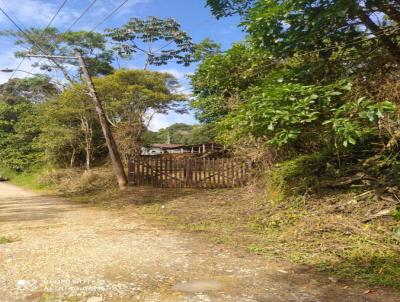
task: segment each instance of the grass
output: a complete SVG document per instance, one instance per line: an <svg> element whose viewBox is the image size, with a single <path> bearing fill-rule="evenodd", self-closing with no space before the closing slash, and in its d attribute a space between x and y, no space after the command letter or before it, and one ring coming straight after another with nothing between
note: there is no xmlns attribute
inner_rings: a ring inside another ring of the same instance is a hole
<svg viewBox="0 0 400 302"><path fill-rule="evenodd" d="M51 186L42 183L38 181L38 177L41 175L41 171L35 171L33 172L29 172L18 174L11 178L10 180L13 184L36 191L42 191L51 189Z"/></svg>
<svg viewBox="0 0 400 302"><path fill-rule="evenodd" d="M382 232L383 222L379 221L374 224L365 225L360 222L358 214L352 212L345 215L329 212L327 205L321 205L316 199L305 204L296 199L276 206L261 199L254 199L254 194L243 189L204 191L187 192L175 198L138 205L138 212L167 227L193 233L212 242L226 244L274 259L281 258L297 264L307 265L316 270L324 272L341 280L360 280L372 286L385 286L400 289L400 260L398 256L400 246L398 241L389 239L386 232ZM347 195L336 196L337 200L348 199ZM140 199L140 195L136 194L135 199ZM389 227L395 224L391 221Z"/></svg>
<svg viewBox="0 0 400 302"><path fill-rule="evenodd" d="M22 173L18 173L6 168L0 167L0 174L8 178L10 182L18 186L32 190L36 191L40 191L51 190L52 188L51 184L46 184L38 180L43 175L44 171L39 169L28 171Z"/></svg>

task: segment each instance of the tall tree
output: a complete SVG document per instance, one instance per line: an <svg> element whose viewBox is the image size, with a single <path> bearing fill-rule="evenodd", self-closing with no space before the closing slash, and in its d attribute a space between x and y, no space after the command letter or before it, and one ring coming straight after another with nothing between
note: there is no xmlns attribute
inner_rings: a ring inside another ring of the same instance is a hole
<svg viewBox="0 0 400 302"><path fill-rule="evenodd" d="M124 154L131 157L139 155L142 147L142 138L143 132L150 122L155 113L165 113L170 110L182 111L180 103L186 100L186 96L176 92L178 85L177 80L171 75L167 73L163 73L138 70L121 70L107 77L94 79L100 95L104 101L105 108L110 122L114 127L120 147Z"/></svg>
<svg viewBox="0 0 400 302"><path fill-rule="evenodd" d="M89 71L92 76L110 74L113 70L112 64L113 56L112 51L108 50L106 46L106 39L102 34L93 32L82 31L72 32L61 32L55 28L48 28L44 29L32 28L27 30L28 37L19 31L7 30L1 32L0 35L16 38L15 44L22 47L27 50L15 52L16 57L25 57L27 54L65 56L75 56L77 51L80 51L89 64ZM79 66L78 60L68 60L62 59L50 58L47 60L40 60L35 62L32 66L37 66L46 71L61 70L65 78L70 82L75 82L74 76L69 74L69 69L73 66Z"/></svg>
<svg viewBox="0 0 400 302"><path fill-rule="evenodd" d="M287 57L299 52L317 51L322 56L331 56L338 48L357 48L361 53L365 53L365 40L374 37L387 52L395 62L400 63L400 47L398 43L398 27L400 20L400 2L393 0L285 0L262 1L258 0L247 1L239 0L208 0L207 4L211 7L214 14L218 17L226 16L237 13L243 16L243 24L252 37L252 41L258 46L272 51L279 56Z"/></svg>
<svg viewBox="0 0 400 302"><path fill-rule="evenodd" d="M122 56L126 58L130 58L135 54L141 53L146 56L145 65L145 69L150 65L157 65L155 66L165 65L172 61L187 66L193 62L193 55L196 49L191 37L181 29L181 25L175 20L170 18L166 19L162 19L155 17L150 17L145 20L136 18L132 18L129 22L121 27L107 30L108 34L116 44L115 50Z"/></svg>
<svg viewBox="0 0 400 302"><path fill-rule="evenodd" d="M87 96L87 91L85 86L79 84L75 84L70 88L66 89L60 96L43 104L40 109L41 122L40 123L40 135L38 141L38 146L45 151L45 160L57 166L66 167L85 166L88 171L92 167L92 162L104 153L104 138L102 137L100 127L92 104L90 100Z"/></svg>
<svg viewBox="0 0 400 302"><path fill-rule="evenodd" d="M13 79L4 84L0 85L0 165L16 171L22 171L38 163L42 157L41 148L37 146L36 141L40 133L40 121L38 107L50 98L55 97L59 92L58 88L48 80L50 78L39 76L23 79Z"/></svg>
<svg viewBox="0 0 400 302"><path fill-rule="evenodd" d="M140 148L142 144L142 136L151 118L154 113L163 113L172 109L178 110L177 103L186 99L183 95L174 93L178 84L175 78L169 74L139 70L120 70L111 75L95 78L93 80L99 96L102 100L107 116L108 122L112 125L113 131L122 154L128 156L134 156L140 153ZM46 152L47 159L54 163L59 162L63 166L72 166L84 164L88 170L92 165L93 160L99 159L104 153L104 139L101 134L100 126L85 85L78 83L67 89L57 98L44 104L41 111L43 122L41 126L41 132L39 144Z"/></svg>

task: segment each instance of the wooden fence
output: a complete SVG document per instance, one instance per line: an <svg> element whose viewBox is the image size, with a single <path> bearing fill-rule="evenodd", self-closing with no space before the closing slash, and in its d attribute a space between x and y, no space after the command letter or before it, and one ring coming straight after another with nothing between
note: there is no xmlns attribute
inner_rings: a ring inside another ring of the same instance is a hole
<svg viewBox="0 0 400 302"><path fill-rule="evenodd" d="M239 160L232 159L183 158L144 156L129 162L129 183L132 185L152 185L156 187L181 188L225 188L243 186L248 182L250 175L250 163Z"/></svg>

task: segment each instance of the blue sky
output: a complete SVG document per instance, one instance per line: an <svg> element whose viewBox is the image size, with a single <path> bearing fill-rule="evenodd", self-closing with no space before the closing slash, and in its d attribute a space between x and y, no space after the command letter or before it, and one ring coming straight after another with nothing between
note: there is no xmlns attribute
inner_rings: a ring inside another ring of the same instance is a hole
<svg viewBox="0 0 400 302"><path fill-rule="evenodd" d="M229 48L232 43L243 39L244 35L238 26L239 19L234 17L217 20L211 14L209 8L205 7L205 0L130 0L122 9L97 30L99 31L111 27L117 27L125 23L132 17L145 18L149 16L156 16L162 18L172 17L180 23L183 29L189 33L195 42L199 42L208 37L222 44L223 49ZM45 27L63 0L0 0L0 6L6 11L23 27ZM98 0L91 9L71 30L89 30L117 6L123 0ZM62 30L68 28L92 0L69 0L53 24ZM15 68L19 61L13 57L13 53L16 49L11 38L0 38L0 68ZM150 127L154 130L167 126L176 122L196 123L192 114L186 115L179 115L172 113L166 115L156 115ZM191 73L196 69L195 65L186 68L176 64L170 64L162 67L151 67L150 69L169 72L175 75L181 82L184 88L188 88L188 83L184 76ZM121 67L138 68L143 68L143 57L139 56L130 60L120 62ZM15 29L4 16L0 16L0 30ZM10 75L0 73L0 82L6 81ZM30 63L26 62L20 69L30 70ZM16 73L17 78L26 75L22 73Z"/></svg>

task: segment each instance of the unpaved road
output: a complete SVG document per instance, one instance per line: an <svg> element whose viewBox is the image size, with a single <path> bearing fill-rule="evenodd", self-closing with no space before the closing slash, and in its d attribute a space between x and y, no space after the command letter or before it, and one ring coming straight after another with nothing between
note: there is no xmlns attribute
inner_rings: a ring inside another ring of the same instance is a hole
<svg viewBox="0 0 400 302"><path fill-rule="evenodd" d="M396 294L381 290L367 292L367 288L332 282L326 278L308 273L283 264L271 263L260 257L218 246L214 246L201 240L152 226L130 211L97 209L74 204L52 197L43 197L15 187L6 183L0 183L0 235L14 238L14 242L0 245L0 302L29 301L79 301L98 302L102 301L183 302L201 301L218 302L281 302L285 301L302 302L333 301L342 302L381 301L389 302L400 301ZM189 283L202 280L196 284ZM187 284L175 285L182 282Z"/></svg>

